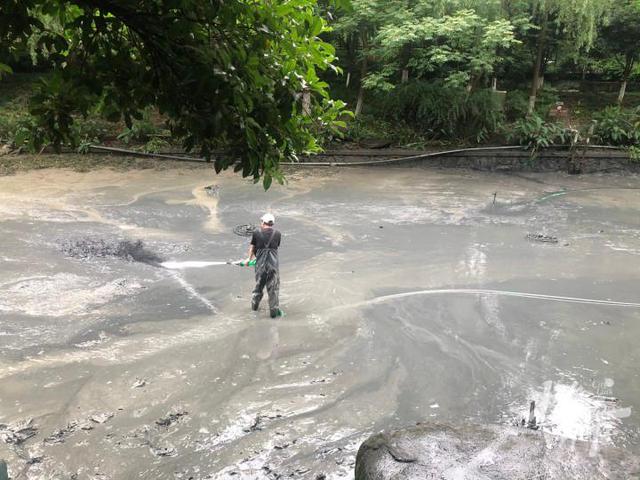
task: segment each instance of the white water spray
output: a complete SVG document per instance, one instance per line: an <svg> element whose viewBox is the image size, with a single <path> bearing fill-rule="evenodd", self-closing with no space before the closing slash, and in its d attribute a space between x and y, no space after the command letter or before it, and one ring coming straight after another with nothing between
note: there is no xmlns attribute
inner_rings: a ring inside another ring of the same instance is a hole
<svg viewBox="0 0 640 480"><path fill-rule="evenodd" d="M226 265L230 262L198 261L185 261L181 262L173 261L168 261L160 264L163 267L169 269L178 270L190 268L202 268L211 266L215 266Z"/></svg>
<svg viewBox="0 0 640 480"><path fill-rule="evenodd" d="M205 297L201 294L177 272L171 272L170 274L187 292L190 296L192 298L198 299L201 303L208 307L211 312L217 313L216 307Z"/></svg>

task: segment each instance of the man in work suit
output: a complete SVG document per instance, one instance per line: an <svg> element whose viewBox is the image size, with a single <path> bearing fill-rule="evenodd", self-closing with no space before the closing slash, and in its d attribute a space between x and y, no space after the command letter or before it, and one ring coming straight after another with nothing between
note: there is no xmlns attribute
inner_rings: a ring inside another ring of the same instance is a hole
<svg viewBox="0 0 640 480"><path fill-rule="evenodd" d="M252 310L257 311L261 300L265 286L268 294L270 315L273 318L282 315L279 305L279 288L280 287L278 250L281 240L281 233L274 228L275 219L272 214L267 213L262 216L260 228L254 231L252 237L248 254L248 262L256 258L255 270L256 280L256 285L253 291L251 304Z"/></svg>

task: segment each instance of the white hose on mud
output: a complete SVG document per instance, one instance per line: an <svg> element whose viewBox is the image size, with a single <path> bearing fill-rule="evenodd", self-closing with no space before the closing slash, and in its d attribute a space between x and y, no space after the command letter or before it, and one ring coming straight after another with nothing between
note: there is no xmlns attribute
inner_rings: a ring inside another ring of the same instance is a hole
<svg viewBox="0 0 640 480"><path fill-rule="evenodd" d="M421 290L388 295L378 297L351 305L338 307L338 309L374 305L386 302L392 300L416 296L429 295L452 294L481 295L507 296L531 299L573 303L608 306L640 308L640 303L605 300L551 295L499 290L485 289L433 289L431 290Z"/></svg>

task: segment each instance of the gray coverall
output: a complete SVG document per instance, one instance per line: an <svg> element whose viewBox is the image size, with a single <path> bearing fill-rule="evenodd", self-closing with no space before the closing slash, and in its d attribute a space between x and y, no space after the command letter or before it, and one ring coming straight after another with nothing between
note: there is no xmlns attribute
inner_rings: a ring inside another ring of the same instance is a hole
<svg viewBox="0 0 640 480"><path fill-rule="evenodd" d="M256 260L255 271L256 285L252 293L252 302L251 306L254 311L258 310L261 299L262 300L265 286L268 294L270 315L273 319L280 313L279 306L279 288L280 284L279 269L278 248L280 241L280 233L271 227L270 229L259 229L254 232L251 242L255 249Z"/></svg>

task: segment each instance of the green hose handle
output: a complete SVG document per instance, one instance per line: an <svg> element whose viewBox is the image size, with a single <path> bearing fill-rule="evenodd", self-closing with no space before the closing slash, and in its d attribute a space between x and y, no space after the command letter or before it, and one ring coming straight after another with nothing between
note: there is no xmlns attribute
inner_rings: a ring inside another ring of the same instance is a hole
<svg viewBox="0 0 640 480"><path fill-rule="evenodd" d="M238 265L243 267L246 266L255 266L256 264L256 259L253 259L248 262L242 261L238 262Z"/></svg>

